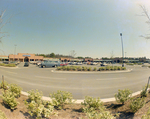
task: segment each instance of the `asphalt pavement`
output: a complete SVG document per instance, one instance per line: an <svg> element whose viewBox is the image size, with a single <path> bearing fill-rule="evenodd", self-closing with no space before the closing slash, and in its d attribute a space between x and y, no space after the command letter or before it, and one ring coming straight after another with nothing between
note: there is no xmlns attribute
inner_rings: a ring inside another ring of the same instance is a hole
<svg viewBox="0 0 150 119"><path fill-rule="evenodd" d="M84 99L85 96L100 97L101 99L106 98L110 98L114 97L114 94L118 92L118 89L127 89L127 88L133 91L134 92L136 92L142 89L142 87L146 85L150 73L150 69L146 67L142 67L138 65L134 66L127 66L128 71L118 72L119 71L115 72L114 71L110 72L96 72L91 73L87 72L83 72L83 73L79 72L73 73L75 72L61 72L55 71L55 68L41 68L35 65L30 64L29 67L24 67L22 63L17 66L17 68L8 68L0 67L0 73L1 77L3 75L5 80L10 83L14 83L17 84L22 87L25 92L30 90L33 89L37 89L40 91L42 91L44 96L49 96L50 93L55 92L58 90L68 91L72 93L74 98L77 99ZM93 66L89 65L87 66L94 67L100 67L99 65L97 66Z"/></svg>

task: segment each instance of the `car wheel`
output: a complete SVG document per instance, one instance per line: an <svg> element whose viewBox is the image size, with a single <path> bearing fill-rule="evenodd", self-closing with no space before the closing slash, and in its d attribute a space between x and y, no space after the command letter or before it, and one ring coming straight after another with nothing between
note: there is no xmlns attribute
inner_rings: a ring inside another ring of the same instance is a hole
<svg viewBox="0 0 150 119"><path fill-rule="evenodd" d="M58 66L54 65L55 68Z"/></svg>

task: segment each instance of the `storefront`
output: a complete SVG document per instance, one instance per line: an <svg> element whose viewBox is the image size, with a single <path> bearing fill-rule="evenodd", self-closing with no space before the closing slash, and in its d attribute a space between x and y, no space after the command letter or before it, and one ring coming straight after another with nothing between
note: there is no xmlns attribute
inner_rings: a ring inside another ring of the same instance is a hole
<svg viewBox="0 0 150 119"><path fill-rule="evenodd" d="M23 53L19 53L16 55L10 54L9 57L9 61L16 61L25 62L38 61L43 61L43 56L35 56L35 54Z"/></svg>

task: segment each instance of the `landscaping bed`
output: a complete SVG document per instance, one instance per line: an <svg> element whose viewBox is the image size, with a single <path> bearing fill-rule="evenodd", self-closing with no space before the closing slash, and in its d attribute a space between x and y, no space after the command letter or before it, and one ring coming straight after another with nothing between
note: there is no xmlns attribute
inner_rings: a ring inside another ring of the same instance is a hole
<svg viewBox="0 0 150 119"><path fill-rule="evenodd" d="M145 97L146 104L140 109L135 113L133 113L131 109L129 108L130 102L130 100L125 102L125 103L123 106L121 103L115 102L117 101L103 103L103 104L106 108L106 110L110 112L116 119L141 119L142 115L144 115L148 110L150 106L150 93L148 93L147 97ZM5 114L8 119L36 119L33 117L31 117L27 110L27 108L24 102L24 101L28 99L28 97L24 95L20 94L22 95L20 97L16 99L19 103L16 108L17 109L12 110L3 104L3 102L1 98L0 99L0 110L2 110ZM58 112L58 116L52 116L45 118L48 119L79 119L84 118L82 119L87 119L86 114L82 111L84 106L80 104L78 104L72 103L74 104L65 104L63 108L61 109L55 109L54 112ZM139 95L135 96L134 97L138 98L141 96ZM2 89L0 89L0 94L2 94ZM117 118L116 116L117 112L119 116Z"/></svg>
<svg viewBox="0 0 150 119"><path fill-rule="evenodd" d="M83 67L79 66L63 66L61 67L57 67L57 70L60 71L116 71L120 70L118 71L122 70L126 70L126 67L116 66L108 66L96 68L97 67L92 68L92 67L81 66Z"/></svg>

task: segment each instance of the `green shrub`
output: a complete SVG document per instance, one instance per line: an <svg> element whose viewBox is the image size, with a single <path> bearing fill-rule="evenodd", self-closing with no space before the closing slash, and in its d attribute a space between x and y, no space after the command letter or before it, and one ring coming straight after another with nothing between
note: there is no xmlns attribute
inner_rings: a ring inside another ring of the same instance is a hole
<svg viewBox="0 0 150 119"><path fill-rule="evenodd" d="M114 67L112 66L111 65L110 70L114 70Z"/></svg>
<svg viewBox="0 0 150 119"><path fill-rule="evenodd" d="M73 97L71 93L66 91L62 91L58 90L57 93L54 93L50 94L50 98L52 99L52 102L56 108L61 109L63 108L65 104L68 104L73 103Z"/></svg>
<svg viewBox="0 0 150 119"><path fill-rule="evenodd" d="M68 71L72 70L71 69L70 65L69 67L68 65L66 69L68 70L66 71Z"/></svg>
<svg viewBox="0 0 150 119"><path fill-rule="evenodd" d="M5 64L6 67L16 67L16 65L14 64Z"/></svg>
<svg viewBox="0 0 150 119"><path fill-rule="evenodd" d="M40 93L38 90L32 90L28 91L29 95L28 94L28 99L31 103L31 101L35 101L36 103L40 102L43 95L41 91Z"/></svg>
<svg viewBox="0 0 150 119"><path fill-rule="evenodd" d="M90 67L88 67L88 71L91 71L93 69Z"/></svg>
<svg viewBox="0 0 150 119"><path fill-rule="evenodd" d="M121 67L122 70L126 70L126 67Z"/></svg>
<svg viewBox="0 0 150 119"><path fill-rule="evenodd" d="M6 115L5 114L5 113L0 110L0 119L7 119Z"/></svg>
<svg viewBox="0 0 150 119"><path fill-rule="evenodd" d="M9 85L5 80L3 84L3 80L0 84L0 88L5 89L3 90L7 90L9 86Z"/></svg>
<svg viewBox="0 0 150 119"><path fill-rule="evenodd" d="M82 71L82 69L80 66L78 67L77 68L78 71Z"/></svg>
<svg viewBox="0 0 150 119"><path fill-rule="evenodd" d="M140 94L142 98L143 97L147 97L148 93L147 90L147 86L143 87L143 88Z"/></svg>
<svg viewBox="0 0 150 119"><path fill-rule="evenodd" d="M5 64L4 63L0 63L0 66L5 66Z"/></svg>
<svg viewBox="0 0 150 119"><path fill-rule="evenodd" d="M110 112L106 111L105 110L105 106L104 108L103 102L101 102L100 98L95 99L97 98L91 98L93 97L86 96L84 102L80 103L83 105L84 105L83 112L85 112L88 119L113 119L114 118L111 114Z"/></svg>
<svg viewBox="0 0 150 119"><path fill-rule="evenodd" d="M114 70L117 70L119 68L116 66L114 66Z"/></svg>
<svg viewBox="0 0 150 119"><path fill-rule="evenodd" d="M57 70L62 70L62 67L57 67Z"/></svg>
<svg viewBox="0 0 150 119"><path fill-rule="evenodd" d="M20 97L20 95L22 90L21 86L20 88L17 84L10 84L9 88L9 92L10 90L16 98Z"/></svg>
<svg viewBox="0 0 150 119"><path fill-rule="evenodd" d="M132 92L128 89L124 89L126 90L118 90L118 92L119 93L115 94L115 98L117 102L121 102L123 105L125 102L126 101L130 98Z"/></svg>
<svg viewBox="0 0 150 119"><path fill-rule="evenodd" d="M105 70L106 68L106 70L110 70L110 66L106 66Z"/></svg>
<svg viewBox="0 0 150 119"><path fill-rule="evenodd" d="M140 98L134 99L134 97L131 101L130 105L130 109L133 110L131 111L135 113L136 112L141 108L144 106L145 102L145 98Z"/></svg>
<svg viewBox="0 0 150 119"><path fill-rule="evenodd" d="M121 67L116 68L119 70L121 70Z"/></svg>
<svg viewBox="0 0 150 119"><path fill-rule="evenodd" d="M97 71L97 69L98 68L94 67L93 71Z"/></svg>
<svg viewBox="0 0 150 119"><path fill-rule="evenodd" d="M72 69L74 71L78 70L76 69L78 68L74 66Z"/></svg>
<svg viewBox="0 0 150 119"><path fill-rule="evenodd" d="M83 71L87 71L87 67L83 66L82 69Z"/></svg>
<svg viewBox="0 0 150 119"><path fill-rule="evenodd" d="M14 110L17 106L17 105L20 103L16 101L14 95L11 91L7 90L2 92L3 93L2 97L3 103L11 109Z"/></svg>
<svg viewBox="0 0 150 119"><path fill-rule="evenodd" d="M38 92L38 90L34 91L35 90L30 90L32 91L29 91L28 99L29 100L25 101L25 105L27 106L28 112L31 116L36 118L49 117L51 115L55 114L54 112L54 108L53 104L49 101L46 101L42 100L42 92Z"/></svg>
<svg viewBox="0 0 150 119"><path fill-rule="evenodd" d="M150 107L149 109L145 115L143 115L141 119L150 119Z"/></svg>
<svg viewBox="0 0 150 119"><path fill-rule="evenodd" d="M62 66L63 71L64 70L67 70L67 67L66 66Z"/></svg>
<svg viewBox="0 0 150 119"><path fill-rule="evenodd" d="M95 110L101 110L101 111L105 109L104 105L103 107L103 102L101 102L100 98L96 98L98 99L94 98L90 97L91 96L86 96L84 100L84 102L80 103L85 106L83 109L84 112L91 112Z"/></svg>
<svg viewBox="0 0 150 119"><path fill-rule="evenodd" d="M88 119L114 119L115 117L108 111L100 111L102 112L94 111L89 111L91 112L87 112L86 115Z"/></svg>

